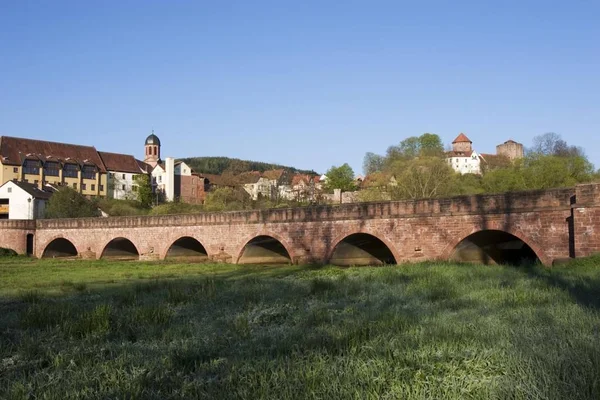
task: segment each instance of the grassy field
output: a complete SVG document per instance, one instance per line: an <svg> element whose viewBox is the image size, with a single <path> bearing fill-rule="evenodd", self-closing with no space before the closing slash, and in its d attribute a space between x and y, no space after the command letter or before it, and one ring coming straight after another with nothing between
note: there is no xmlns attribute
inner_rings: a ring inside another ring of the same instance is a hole
<svg viewBox="0 0 600 400"><path fill-rule="evenodd" d="M173 398L244 399L599 399L600 395L600 256L555 268L425 264L370 268L212 265L34 260L19 257L0 259L0 399L42 398L49 399L84 398L169 399Z"/></svg>

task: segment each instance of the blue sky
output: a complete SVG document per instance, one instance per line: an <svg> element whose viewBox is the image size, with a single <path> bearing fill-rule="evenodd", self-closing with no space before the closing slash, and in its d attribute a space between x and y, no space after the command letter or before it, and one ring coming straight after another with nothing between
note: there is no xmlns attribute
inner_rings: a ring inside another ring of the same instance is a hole
<svg viewBox="0 0 600 400"><path fill-rule="evenodd" d="M550 131L560 133L569 144L582 146L595 166L600 168L600 1L579 1L301 1L37 1L5 0L0 2L0 134L92 145L100 150L128 153L143 158L143 139L154 129L163 144L163 156L225 156L279 163L323 172L331 166L347 162L360 174L365 152L384 153L388 146L428 131L440 135L447 145L462 131L471 139L479 152L495 152L495 145L510 138L529 145L533 137Z"/></svg>

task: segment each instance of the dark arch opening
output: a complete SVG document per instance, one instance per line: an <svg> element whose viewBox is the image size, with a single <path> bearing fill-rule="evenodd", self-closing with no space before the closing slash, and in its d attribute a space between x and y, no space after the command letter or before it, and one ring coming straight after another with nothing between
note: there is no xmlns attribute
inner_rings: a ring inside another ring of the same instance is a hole
<svg viewBox="0 0 600 400"><path fill-rule="evenodd" d="M208 255L206 250L202 244L197 240L191 237L182 237L175 241L168 250L165 259L181 259L199 261L203 261L208 259Z"/></svg>
<svg viewBox="0 0 600 400"><path fill-rule="evenodd" d="M139 254L134 244L129 240L125 238L115 238L108 243L104 249L101 256L102 259L125 260L139 260Z"/></svg>
<svg viewBox="0 0 600 400"><path fill-rule="evenodd" d="M76 257L78 254L76 247L69 240L62 238L57 238L52 241L47 245L42 254L42 258L53 258Z"/></svg>
<svg viewBox="0 0 600 400"><path fill-rule="evenodd" d="M450 258L451 260L483 264L527 265L539 262L539 258L530 246L517 237L507 232L496 230L485 230L471 234L460 242L455 248Z"/></svg>
<svg viewBox="0 0 600 400"><path fill-rule="evenodd" d="M34 235L30 233L26 235L26 254L29 256L33 255L34 251Z"/></svg>
<svg viewBox="0 0 600 400"><path fill-rule="evenodd" d="M334 265L344 266L355 265L373 265L396 264L396 260L391 251L384 242L372 235L363 233L357 233L348 236L339 242L335 247L329 262Z"/></svg>
<svg viewBox="0 0 600 400"><path fill-rule="evenodd" d="M238 261L238 264L288 264L292 262L291 257L281 242L269 236L258 236L250 241L246 244Z"/></svg>

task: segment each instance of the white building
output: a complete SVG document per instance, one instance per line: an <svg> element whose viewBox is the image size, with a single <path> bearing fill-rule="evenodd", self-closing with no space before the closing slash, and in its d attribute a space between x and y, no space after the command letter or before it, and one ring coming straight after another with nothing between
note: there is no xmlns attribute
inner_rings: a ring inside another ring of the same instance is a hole
<svg viewBox="0 0 600 400"><path fill-rule="evenodd" d="M166 201L173 201L175 198L175 192L174 188L175 180L175 166L174 159L170 157L167 157L164 163L160 162L153 168L151 174L153 187L155 192L163 193ZM181 172L181 165L180 170Z"/></svg>
<svg viewBox="0 0 600 400"><path fill-rule="evenodd" d="M107 179L107 196L116 199L137 199L137 176L149 175L151 167L143 162L130 155L105 152L98 152L106 168L108 176Z"/></svg>
<svg viewBox="0 0 600 400"><path fill-rule="evenodd" d="M46 203L54 191L54 189L48 186L43 190L39 189L37 185L20 181L8 181L0 187L0 219L32 219L43 218L45 213Z"/></svg>
<svg viewBox="0 0 600 400"><path fill-rule="evenodd" d="M472 142L462 132L452 143L453 150L446 153L447 161L450 166L457 172L464 174L470 173L473 174L481 174L481 155L472 149Z"/></svg>

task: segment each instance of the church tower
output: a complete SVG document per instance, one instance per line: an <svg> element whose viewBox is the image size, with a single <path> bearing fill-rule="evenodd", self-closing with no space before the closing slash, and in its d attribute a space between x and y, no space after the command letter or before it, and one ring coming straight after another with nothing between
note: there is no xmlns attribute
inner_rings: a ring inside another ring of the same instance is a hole
<svg viewBox="0 0 600 400"><path fill-rule="evenodd" d="M159 138L155 135L153 130L151 135L146 138L145 145L145 155L144 162L154 167L161 161L160 156L160 148L161 146Z"/></svg>

